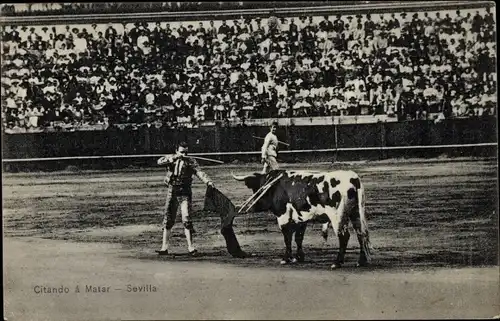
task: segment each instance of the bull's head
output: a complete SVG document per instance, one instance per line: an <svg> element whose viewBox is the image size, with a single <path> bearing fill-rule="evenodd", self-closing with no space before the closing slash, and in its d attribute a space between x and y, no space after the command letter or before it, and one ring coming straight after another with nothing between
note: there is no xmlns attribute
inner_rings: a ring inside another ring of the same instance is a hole
<svg viewBox="0 0 500 321"><path fill-rule="evenodd" d="M232 175L235 180L239 181L243 181L247 187L253 191L254 194L260 187L262 187L265 182L265 174L256 173L252 173L254 174L243 176L237 176L233 174Z"/></svg>
<svg viewBox="0 0 500 321"><path fill-rule="evenodd" d="M232 174L233 178L238 181L243 181L248 188L252 190L252 193L255 193L263 186L268 182L277 177L282 171L272 171L267 174L255 173L250 175L242 176L237 176ZM273 195L275 190L274 186L266 192L254 206L254 211L265 211L270 209L272 205Z"/></svg>

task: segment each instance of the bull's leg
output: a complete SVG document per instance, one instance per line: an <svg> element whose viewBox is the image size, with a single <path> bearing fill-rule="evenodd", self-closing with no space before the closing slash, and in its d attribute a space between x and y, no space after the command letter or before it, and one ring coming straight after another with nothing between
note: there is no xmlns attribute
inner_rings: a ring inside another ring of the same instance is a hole
<svg viewBox="0 0 500 321"><path fill-rule="evenodd" d="M287 204L285 212L276 219L284 237L285 247L285 252L281 264L286 264L292 262L292 239L295 226L294 222L291 220L293 209L292 204Z"/></svg>
<svg viewBox="0 0 500 321"><path fill-rule="evenodd" d="M333 269L338 268L343 264L348 241L350 236L348 229L348 217L345 216L345 201L342 199L339 204L337 209L331 208L326 210L326 214L330 220L334 233L338 236L339 240L339 251L335 263L330 267Z"/></svg>
<svg viewBox="0 0 500 321"><path fill-rule="evenodd" d="M284 237L285 246L285 250L283 258L281 261L281 265L287 264L292 262L292 244L293 228L292 223L285 223L287 224L280 225L281 230Z"/></svg>
<svg viewBox="0 0 500 321"><path fill-rule="evenodd" d="M350 233L349 233L347 224L345 224L339 231L338 235L339 243L339 250L337 256L336 262L334 263L335 267L339 267L344 263L345 255L347 248L348 242L350 237Z"/></svg>
<svg viewBox="0 0 500 321"><path fill-rule="evenodd" d="M305 232L307 227L307 223L299 223L296 229L295 236L295 243L296 241L297 249L296 258L298 262L303 262L305 258L305 254L302 247Z"/></svg>

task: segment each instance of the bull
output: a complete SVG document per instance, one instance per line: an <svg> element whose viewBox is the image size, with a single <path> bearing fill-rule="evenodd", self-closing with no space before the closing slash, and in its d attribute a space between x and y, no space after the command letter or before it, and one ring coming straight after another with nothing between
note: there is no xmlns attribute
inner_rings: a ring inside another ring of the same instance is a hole
<svg viewBox="0 0 500 321"><path fill-rule="evenodd" d="M276 215L278 224L283 235L285 244L285 250L281 264L304 262L305 255L302 246L304 236L308 222L313 221L322 223L322 233L326 240L329 223L339 240L339 249L336 259L331 267L338 268L344 263L344 259L350 235L348 228L350 220L356 233L360 247L360 253L357 266L367 266L371 261L368 225L365 216L365 201L363 185L358 175L352 171L334 171L322 173L303 171L274 170L266 174L255 173L247 176L231 176L238 181L242 181L255 193L270 181L274 181L257 202L253 208L259 211L270 211ZM295 232L296 254L294 258L292 255L292 238Z"/></svg>

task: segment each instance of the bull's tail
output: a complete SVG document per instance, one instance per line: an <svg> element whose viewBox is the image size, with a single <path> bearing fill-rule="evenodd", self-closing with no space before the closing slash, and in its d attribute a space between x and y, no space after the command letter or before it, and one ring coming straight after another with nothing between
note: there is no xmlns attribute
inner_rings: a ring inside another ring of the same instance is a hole
<svg viewBox="0 0 500 321"><path fill-rule="evenodd" d="M330 222L326 222L328 223L323 223L322 226L321 233L324 240L327 241L328 239L328 229L330 225Z"/></svg>
<svg viewBox="0 0 500 321"><path fill-rule="evenodd" d="M371 253L373 249L370 240L369 235L368 224L366 219L365 210L365 196L362 184L357 190L357 196L360 228L360 236L363 240L363 245L366 255L367 260L370 261L371 259Z"/></svg>

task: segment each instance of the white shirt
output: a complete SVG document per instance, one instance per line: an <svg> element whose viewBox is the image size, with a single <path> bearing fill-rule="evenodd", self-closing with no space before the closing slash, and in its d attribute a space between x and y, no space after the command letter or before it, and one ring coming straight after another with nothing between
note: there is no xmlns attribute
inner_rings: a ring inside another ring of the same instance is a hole
<svg viewBox="0 0 500 321"><path fill-rule="evenodd" d="M195 40L198 40L197 36L193 35L189 35L186 40L186 44L187 43L191 45L193 44Z"/></svg>
<svg viewBox="0 0 500 321"><path fill-rule="evenodd" d="M258 94L263 94L265 90L266 87L264 82L258 82L257 86L257 90Z"/></svg>
<svg viewBox="0 0 500 321"><path fill-rule="evenodd" d="M346 101L348 101L352 98L356 98L357 95L356 94L354 91L348 90L350 91L345 92L344 97Z"/></svg>
<svg viewBox="0 0 500 321"><path fill-rule="evenodd" d="M312 106L307 102L305 101L300 102L300 101L296 103L293 108L296 109L304 108L308 108Z"/></svg>
<svg viewBox="0 0 500 321"><path fill-rule="evenodd" d="M231 83L235 83L237 82L239 78L240 72L234 71L230 74L230 83L233 84Z"/></svg>
<svg viewBox="0 0 500 321"><path fill-rule="evenodd" d="M191 96L191 93L187 92L189 93L184 93L182 96L182 98L186 103Z"/></svg>
<svg viewBox="0 0 500 321"><path fill-rule="evenodd" d="M264 140L264 143L261 149L262 158L266 158L269 156L277 157L277 150L278 140L276 135L271 132L269 132L266 136Z"/></svg>
<svg viewBox="0 0 500 321"><path fill-rule="evenodd" d="M92 29L91 27L89 32L95 40L96 39L98 38L98 33L102 30L100 30L99 26L96 26L95 30L92 26Z"/></svg>
<svg viewBox="0 0 500 321"><path fill-rule="evenodd" d="M14 99L10 97L6 99L6 104L7 108L11 108L13 109L17 108L17 105Z"/></svg>
<svg viewBox="0 0 500 321"><path fill-rule="evenodd" d="M109 83L105 83L105 87L107 92L110 93L111 93L111 90L114 90L116 92L118 89L117 85L115 85L117 84L113 85Z"/></svg>
<svg viewBox="0 0 500 321"><path fill-rule="evenodd" d="M258 45L259 49L259 53L262 55L269 53L271 41L268 39L265 40L259 44Z"/></svg>
<svg viewBox="0 0 500 321"><path fill-rule="evenodd" d="M173 103L174 102L178 100L178 99L182 97L183 93L178 90L177 91L176 90L172 96Z"/></svg>
<svg viewBox="0 0 500 321"><path fill-rule="evenodd" d="M142 35L137 38L137 47L141 48L142 49L144 48L144 44L145 42L149 42L149 40L147 36L142 36Z"/></svg>
<svg viewBox="0 0 500 321"><path fill-rule="evenodd" d="M436 96L437 98L438 94L437 90L431 87L430 88L426 88L423 92L424 97L429 97Z"/></svg>
<svg viewBox="0 0 500 321"><path fill-rule="evenodd" d="M275 88L277 92L277 96L283 95L285 97L289 96L288 95L288 91L287 84L285 83L282 85L277 85Z"/></svg>
<svg viewBox="0 0 500 321"><path fill-rule="evenodd" d="M42 31L40 34L40 36L42 40L43 41L48 42L50 39L50 34L51 34L50 32Z"/></svg>
<svg viewBox="0 0 500 321"><path fill-rule="evenodd" d="M52 85L44 87L42 91L43 91L44 94L48 92L54 93L56 92L56 88Z"/></svg>
<svg viewBox="0 0 500 321"><path fill-rule="evenodd" d="M73 40L74 46L74 51L77 53L81 52L85 52L87 49L87 40L83 38L77 38Z"/></svg>
<svg viewBox="0 0 500 321"><path fill-rule="evenodd" d="M45 51L45 55L47 59L53 57L53 56L56 51L55 49L48 49Z"/></svg>
<svg viewBox="0 0 500 321"><path fill-rule="evenodd" d="M19 86L18 92L17 90L16 96L20 98L21 99L25 99L27 95L27 91L26 88L20 87Z"/></svg>
<svg viewBox="0 0 500 321"><path fill-rule="evenodd" d="M99 76L95 76L95 75L91 77L90 76L89 83L93 85L94 85L98 83L98 82L101 78Z"/></svg>
<svg viewBox="0 0 500 321"><path fill-rule="evenodd" d="M71 52L73 52L72 50L68 49L58 49L57 52L60 57L64 57L68 56Z"/></svg>
<svg viewBox="0 0 500 321"><path fill-rule="evenodd" d="M155 95L152 93L150 93L146 95L145 100L146 98L146 103L149 105L153 105L155 100Z"/></svg>
<svg viewBox="0 0 500 321"><path fill-rule="evenodd" d="M54 48L57 49L62 49L62 45L66 43L65 42L64 40L56 40L55 43Z"/></svg>
<svg viewBox="0 0 500 321"><path fill-rule="evenodd" d="M22 67L24 65L24 61L18 58L17 58L11 62L17 66L15 67Z"/></svg>
<svg viewBox="0 0 500 321"><path fill-rule="evenodd" d="M143 52L143 54L148 55L150 54L152 50L151 46L145 46L141 48Z"/></svg>

